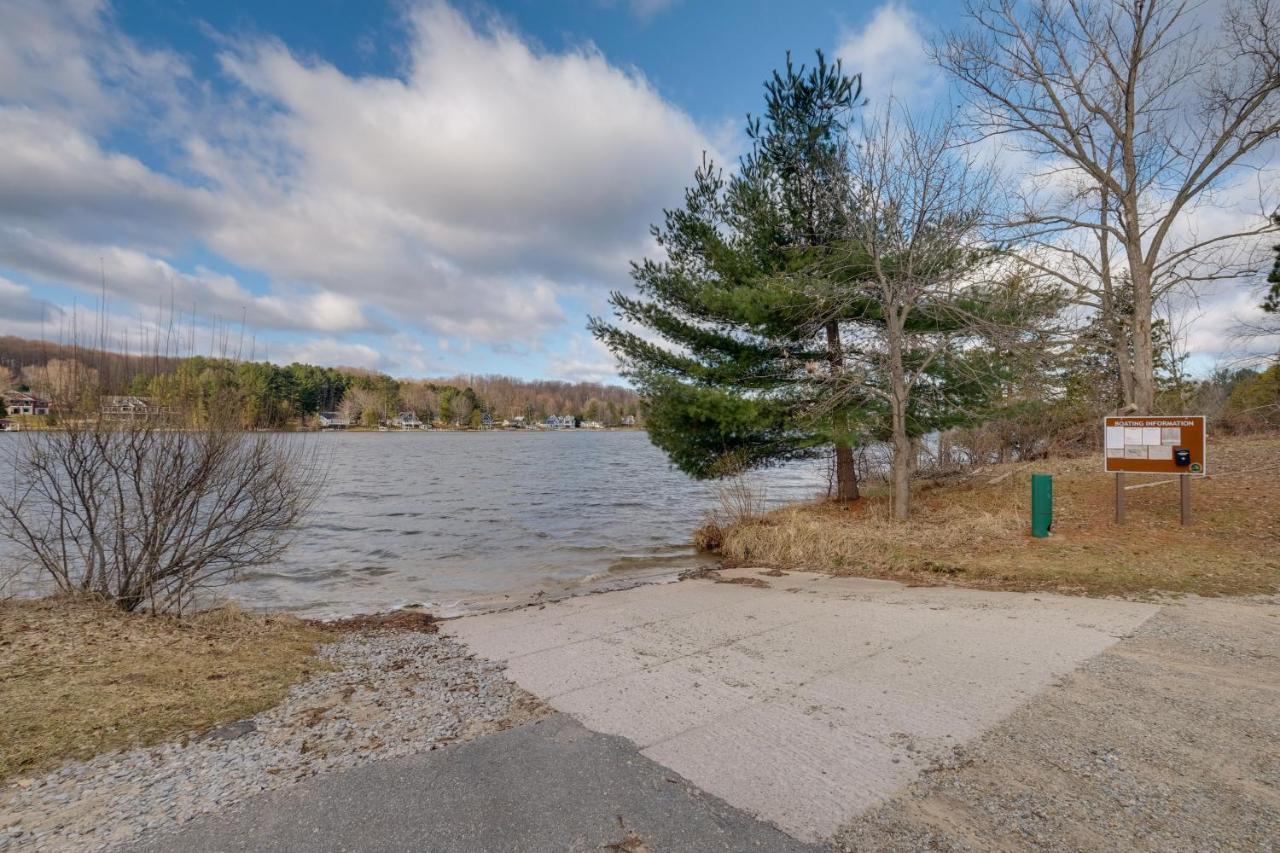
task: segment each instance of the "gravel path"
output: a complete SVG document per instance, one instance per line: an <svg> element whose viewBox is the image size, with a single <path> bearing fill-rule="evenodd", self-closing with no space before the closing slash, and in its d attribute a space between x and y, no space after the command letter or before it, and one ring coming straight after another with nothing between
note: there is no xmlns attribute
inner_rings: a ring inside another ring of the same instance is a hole
<svg viewBox="0 0 1280 853"><path fill-rule="evenodd" d="M282 788L320 773L414 753L507 727L544 713L537 701L507 680L499 666L472 657L460 643L442 635L403 631L351 634L323 649L320 656L336 667L294 688L282 704L251 719L227 725L200 739L188 739L69 764L41 778L18 781L0 792L0 851L100 850L135 839L140 833L169 831L199 815L214 812L261 791Z"/></svg>
<svg viewBox="0 0 1280 853"><path fill-rule="evenodd" d="M975 743L956 751L903 793L844 828L836 838L846 850L1116 850L1275 851L1280 842L1280 600L1192 599L1170 605L1126 640L1084 665Z"/></svg>

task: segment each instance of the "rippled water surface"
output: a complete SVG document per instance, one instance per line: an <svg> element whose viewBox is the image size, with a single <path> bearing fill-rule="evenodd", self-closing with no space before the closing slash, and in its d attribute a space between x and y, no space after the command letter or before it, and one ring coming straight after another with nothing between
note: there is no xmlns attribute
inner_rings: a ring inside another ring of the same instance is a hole
<svg viewBox="0 0 1280 853"><path fill-rule="evenodd" d="M220 591L251 607L295 611L305 615L330 616L421 604L446 615L497 606L545 592L548 596L674 575L703 561L689 545L692 531L719 501L715 485L696 482L674 469L642 432L634 431L331 433L280 438L314 443L328 467L325 495L280 562L250 571L237 583ZM826 465L810 463L754 474L750 482L769 504L812 498L826 488ZM49 590L38 575L2 573L10 580L1 593L40 594ZM0 542L0 569L25 562L11 544ZM0 442L17 441L18 435L3 434Z"/></svg>
<svg viewBox="0 0 1280 853"><path fill-rule="evenodd" d="M457 612L542 590L555 594L574 588L678 572L699 562L688 540L705 511L717 503L714 486L694 481L673 468L642 432L505 432L329 433L311 438L331 460L325 498L280 565L256 571L230 590L233 596L249 605L324 615L370 611L420 602L443 612ZM825 488L825 466L808 464L761 473L756 479L770 504L810 497Z"/></svg>

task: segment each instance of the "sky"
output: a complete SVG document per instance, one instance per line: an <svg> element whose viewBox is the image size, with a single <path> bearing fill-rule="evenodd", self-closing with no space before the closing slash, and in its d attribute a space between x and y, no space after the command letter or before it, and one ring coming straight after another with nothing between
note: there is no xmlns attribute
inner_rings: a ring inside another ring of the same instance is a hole
<svg viewBox="0 0 1280 853"><path fill-rule="evenodd" d="M105 335L113 346L150 351L159 339L165 349L379 369L402 377L494 372L526 378L617 381L613 359L585 330L587 315L606 313L609 292L630 287L629 263L657 253L648 229L681 195L704 154L730 166L744 150L744 117L761 109L761 84L790 51L802 61L819 48L862 75L872 105L891 93L918 104L949 98L946 83L925 60L927 40L957 22L955 2L767 2L755 0L522 0L480 3L431 0L276 0L267 3L219 0L0 0L0 333L52 339ZM1238 288L1199 304L1194 345L1202 369L1220 358L1233 317L1254 307Z"/></svg>

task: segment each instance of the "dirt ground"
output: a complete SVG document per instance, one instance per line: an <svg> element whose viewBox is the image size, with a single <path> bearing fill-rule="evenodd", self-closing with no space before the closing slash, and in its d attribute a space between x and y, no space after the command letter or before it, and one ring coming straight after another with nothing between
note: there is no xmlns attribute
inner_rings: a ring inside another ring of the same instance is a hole
<svg viewBox="0 0 1280 853"><path fill-rule="evenodd" d="M719 551L729 565L758 565L897 579L911 583L946 584L1020 591L1044 590L1068 594L1138 596L1165 592L1210 595L1272 594L1280 585L1280 435L1210 440L1208 477L1193 480L1193 525L1180 526L1178 484L1171 477L1129 475L1129 485L1153 484L1127 491L1127 524L1114 525L1114 476L1103 473L1099 455L1004 465L921 485L913 493L913 518L905 524L890 520L887 496L873 489L850 510L827 503L794 506L726 526ZM1054 516L1052 536L1042 540L1029 536L1031 473L1053 474Z"/></svg>
<svg viewBox="0 0 1280 853"><path fill-rule="evenodd" d="M1280 597L1247 600L1186 598L1165 608L1135 633L1046 691L991 732L926 773L906 791L843 829L836 838L846 850L1280 850Z"/></svg>

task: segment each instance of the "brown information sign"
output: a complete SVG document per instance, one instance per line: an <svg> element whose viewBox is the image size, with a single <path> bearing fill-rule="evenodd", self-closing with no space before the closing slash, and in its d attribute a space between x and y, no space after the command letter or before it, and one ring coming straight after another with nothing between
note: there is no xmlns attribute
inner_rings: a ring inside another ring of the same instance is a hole
<svg viewBox="0 0 1280 853"><path fill-rule="evenodd" d="M1112 416L1104 418L1104 470L1109 473L1203 474L1207 471L1206 444L1206 420L1204 416L1171 416L1167 417Z"/></svg>

